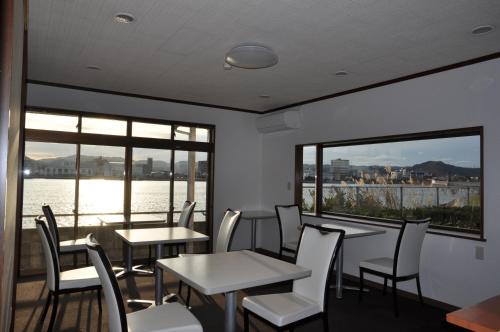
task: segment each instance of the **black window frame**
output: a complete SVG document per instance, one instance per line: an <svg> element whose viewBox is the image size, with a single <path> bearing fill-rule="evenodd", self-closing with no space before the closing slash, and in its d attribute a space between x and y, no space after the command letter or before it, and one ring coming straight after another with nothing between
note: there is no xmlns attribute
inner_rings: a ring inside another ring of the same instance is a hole
<svg viewBox="0 0 500 332"><path fill-rule="evenodd" d="M482 241L486 241L484 233L484 139L483 126L461 128L393 135L355 139L299 144L295 145L295 183L294 200L301 208L301 214L304 216L324 218L342 219L344 221L382 226L392 228L399 228L403 219L389 219L342 213L326 212L322 211L323 195L323 148L385 143L411 141L441 138L447 138L471 136L479 136L480 143L480 228L478 231L470 229L460 229L453 227L449 227L438 225L430 225L428 233L451 236ZM316 162L314 212L310 213L302 211L303 185L303 148L309 146L316 146Z"/></svg>
<svg viewBox="0 0 500 332"><path fill-rule="evenodd" d="M25 123L21 124L24 129L22 140L24 145L27 141L37 142L77 144L77 168L79 164L79 150L81 145L100 145L125 147L124 206L123 214L129 217L132 213L131 208L132 161L132 148L146 148L168 150L172 151L171 158L174 159L174 151L194 151L207 153L208 169L206 208L205 212L208 232L211 240L213 231L214 172L215 144L215 134L216 126L212 124L195 123L160 119L118 115L55 108L31 106L25 106L24 112L46 113L46 114L78 117L78 130L73 132L39 129L31 129L25 128ZM126 121L127 125L126 135L121 136L90 133L82 133L81 126L83 116L87 117ZM132 136L132 128L133 122L171 125L171 139L152 138ZM175 126L203 128L208 130L208 142L202 142L179 140L175 140ZM19 234L21 234L22 226L23 191L22 186L24 178L22 170L24 169L24 148L23 150L23 164L20 171L21 177L21 186L19 190L18 221ZM168 214L168 224L173 225L173 214L181 211L174 211L173 200L173 195L171 195ZM74 235L76 238L78 231L78 195L75 199L75 210ZM78 171L75 178L78 186L80 176ZM174 172L175 165L171 163L171 171ZM173 181L169 187L173 188ZM74 190L78 192L78 187Z"/></svg>

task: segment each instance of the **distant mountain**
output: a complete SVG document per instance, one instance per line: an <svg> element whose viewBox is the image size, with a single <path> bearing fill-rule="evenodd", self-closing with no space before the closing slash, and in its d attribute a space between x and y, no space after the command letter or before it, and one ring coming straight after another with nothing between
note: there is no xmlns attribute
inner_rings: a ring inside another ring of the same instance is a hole
<svg viewBox="0 0 500 332"><path fill-rule="evenodd" d="M411 169L416 172L420 172L429 173L436 177L458 176L471 177L480 177L480 168L472 168L460 167L448 164L441 161L428 161L423 163L412 166Z"/></svg>

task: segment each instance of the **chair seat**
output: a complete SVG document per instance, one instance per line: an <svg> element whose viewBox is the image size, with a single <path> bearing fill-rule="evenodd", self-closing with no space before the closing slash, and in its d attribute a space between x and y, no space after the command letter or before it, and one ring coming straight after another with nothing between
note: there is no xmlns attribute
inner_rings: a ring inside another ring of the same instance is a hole
<svg viewBox="0 0 500 332"><path fill-rule="evenodd" d="M97 286L101 285L100 279L94 266L79 268L60 272L60 278L59 285L61 290L65 289L82 288Z"/></svg>
<svg viewBox="0 0 500 332"><path fill-rule="evenodd" d="M245 297L242 302L242 306L252 312L277 326L284 326L289 324L322 312L320 305L300 295L291 292L289 293L284 293L253 296Z"/></svg>
<svg viewBox="0 0 500 332"><path fill-rule="evenodd" d="M384 257L382 258L376 258L367 260L360 262L360 267L368 269L387 274L392 275L393 273L393 268L394 260L391 258Z"/></svg>
<svg viewBox="0 0 500 332"><path fill-rule="evenodd" d="M169 303L158 306L153 306L146 309L127 314L127 323L129 332L162 332L166 331L193 332L202 332L203 330L201 325L194 315L183 306L176 302L172 303Z"/></svg>
<svg viewBox="0 0 500 332"><path fill-rule="evenodd" d="M79 251L86 251L85 238L81 238L81 239L62 241L60 243L60 251L61 253L65 253Z"/></svg>
<svg viewBox="0 0 500 332"><path fill-rule="evenodd" d="M283 245L283 247L288 249L291 250L296 251L298 246L298 241L291 241L289 242L285 242Z"/></svg>

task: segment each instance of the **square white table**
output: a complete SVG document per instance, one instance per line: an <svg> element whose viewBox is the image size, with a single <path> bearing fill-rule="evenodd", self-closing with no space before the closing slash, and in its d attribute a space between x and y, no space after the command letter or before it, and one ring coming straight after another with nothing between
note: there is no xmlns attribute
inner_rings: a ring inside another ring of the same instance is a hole
<svg viewBox="0 0 500 332"><path fill-rule="evenodd" d="M157 305L162 303L163 287L162 270L166 270L203 294L210 295L221 293L225 293L225 332L232 332L236 330L236 291L248 288L307 277L311 275L311 270L300 266L247 250L223 253L194 255L158 260L156 271L157 275L155 292Z"/></svg>
<svg viewBox="0 0 500 332"><path fill-rule="evenodd" d="M122 225L124 229L131 229L134 225L151 224L158 224L167 222L164 218L160 218L152 215L135 215L133 214L129 216L123 215L112 215L98 216L98 220L103 224L108 226L117 225ZM114 271L121 271L116 273L116 278L123 277L132 272L140 274L151 274L151 272L143 269L141 264L136 266L127 268L117 267L113 267ZM123 257L133 257L133 250L131 246L127 244L124 244L123 249Z"/></svg>
<svg viewBox="0 0 500 332"><path fill-rule="evenodd" d="M334 221L336 222L321 224L322 227L330 228L341 229L345 231L345 235L344 239L354 238L382 234L386 232L384 229L375 228L367 226L361 225L353 225L352 223L340 222ZM344 288L342 280L343 270L344 243L342 243L337 256L336 267L336 296L339 300L343 297L342 292Z"/></svg>
<svg viewBox="0 0 500 332"><path fill-rule="evenodd" d="M115 231L122 241L131 247L136 246L155 245L155 252L157 259L161 258L163 255L163 248L164 244L172 244L190 242L208 241L209 237L206 235L184 227L166 227L162 228L131 229L115 230ZM132 252L129 250L126 257L124 274L132 272ZM129 303L140 303L153 304L155 301L141 300L128 300ZM158 278L158 273L156 273L154 277Z"/></svg>
<svg viewBox="0 0 500 332"><path fill-rule="evenodd" d="M277 218L275 211L265 210L250 210L246 211L242 211L241 220L247 220L251 221L251 248L254 252L256 248L256 224L258 220L268 220L272 219Z"/></svg>

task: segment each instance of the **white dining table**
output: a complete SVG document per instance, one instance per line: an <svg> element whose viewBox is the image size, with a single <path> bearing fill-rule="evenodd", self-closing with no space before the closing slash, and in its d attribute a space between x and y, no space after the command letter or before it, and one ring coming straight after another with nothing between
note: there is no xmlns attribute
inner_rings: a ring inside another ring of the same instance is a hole
<svg viewBox="0 0 500 332"><path fill-rule="evenodd" d="M163 270L167 271L193 288L206 295L211 295L221 293L225 293L225 332L236 332L236 292L243 289L290 280L305 278L311 275L311 270L300 266L247 250L221 253L193 255L156 260L157 267L156 271L157 275L155 293L157 306L163 302Z"/></svg>
<svg viewBox="0 0 500 332"><path fill-rule="evenodd" d="M335 222L321 224L322 227L340 229L345 231L345 235L344 239L349 239L377 235L387 232L383 229L362 225L354 225L351 223L343 222L339 222L335 221ZM343 271L344 245L344 241L339 249L336 262L336 286L335 284L336 292L336 297L340 300L343 296L343 289L347 288L343 284L342 277Z"/></svg>
<svg viewBox="0 0 500 332"><path fill-rule="evenodd" d="M242 210L241 220L247 220L251 222L251 248L254 252L256 248L256 235L257 221L264 220L271 220L277 218L275 211L265 210Z"/></svg>

